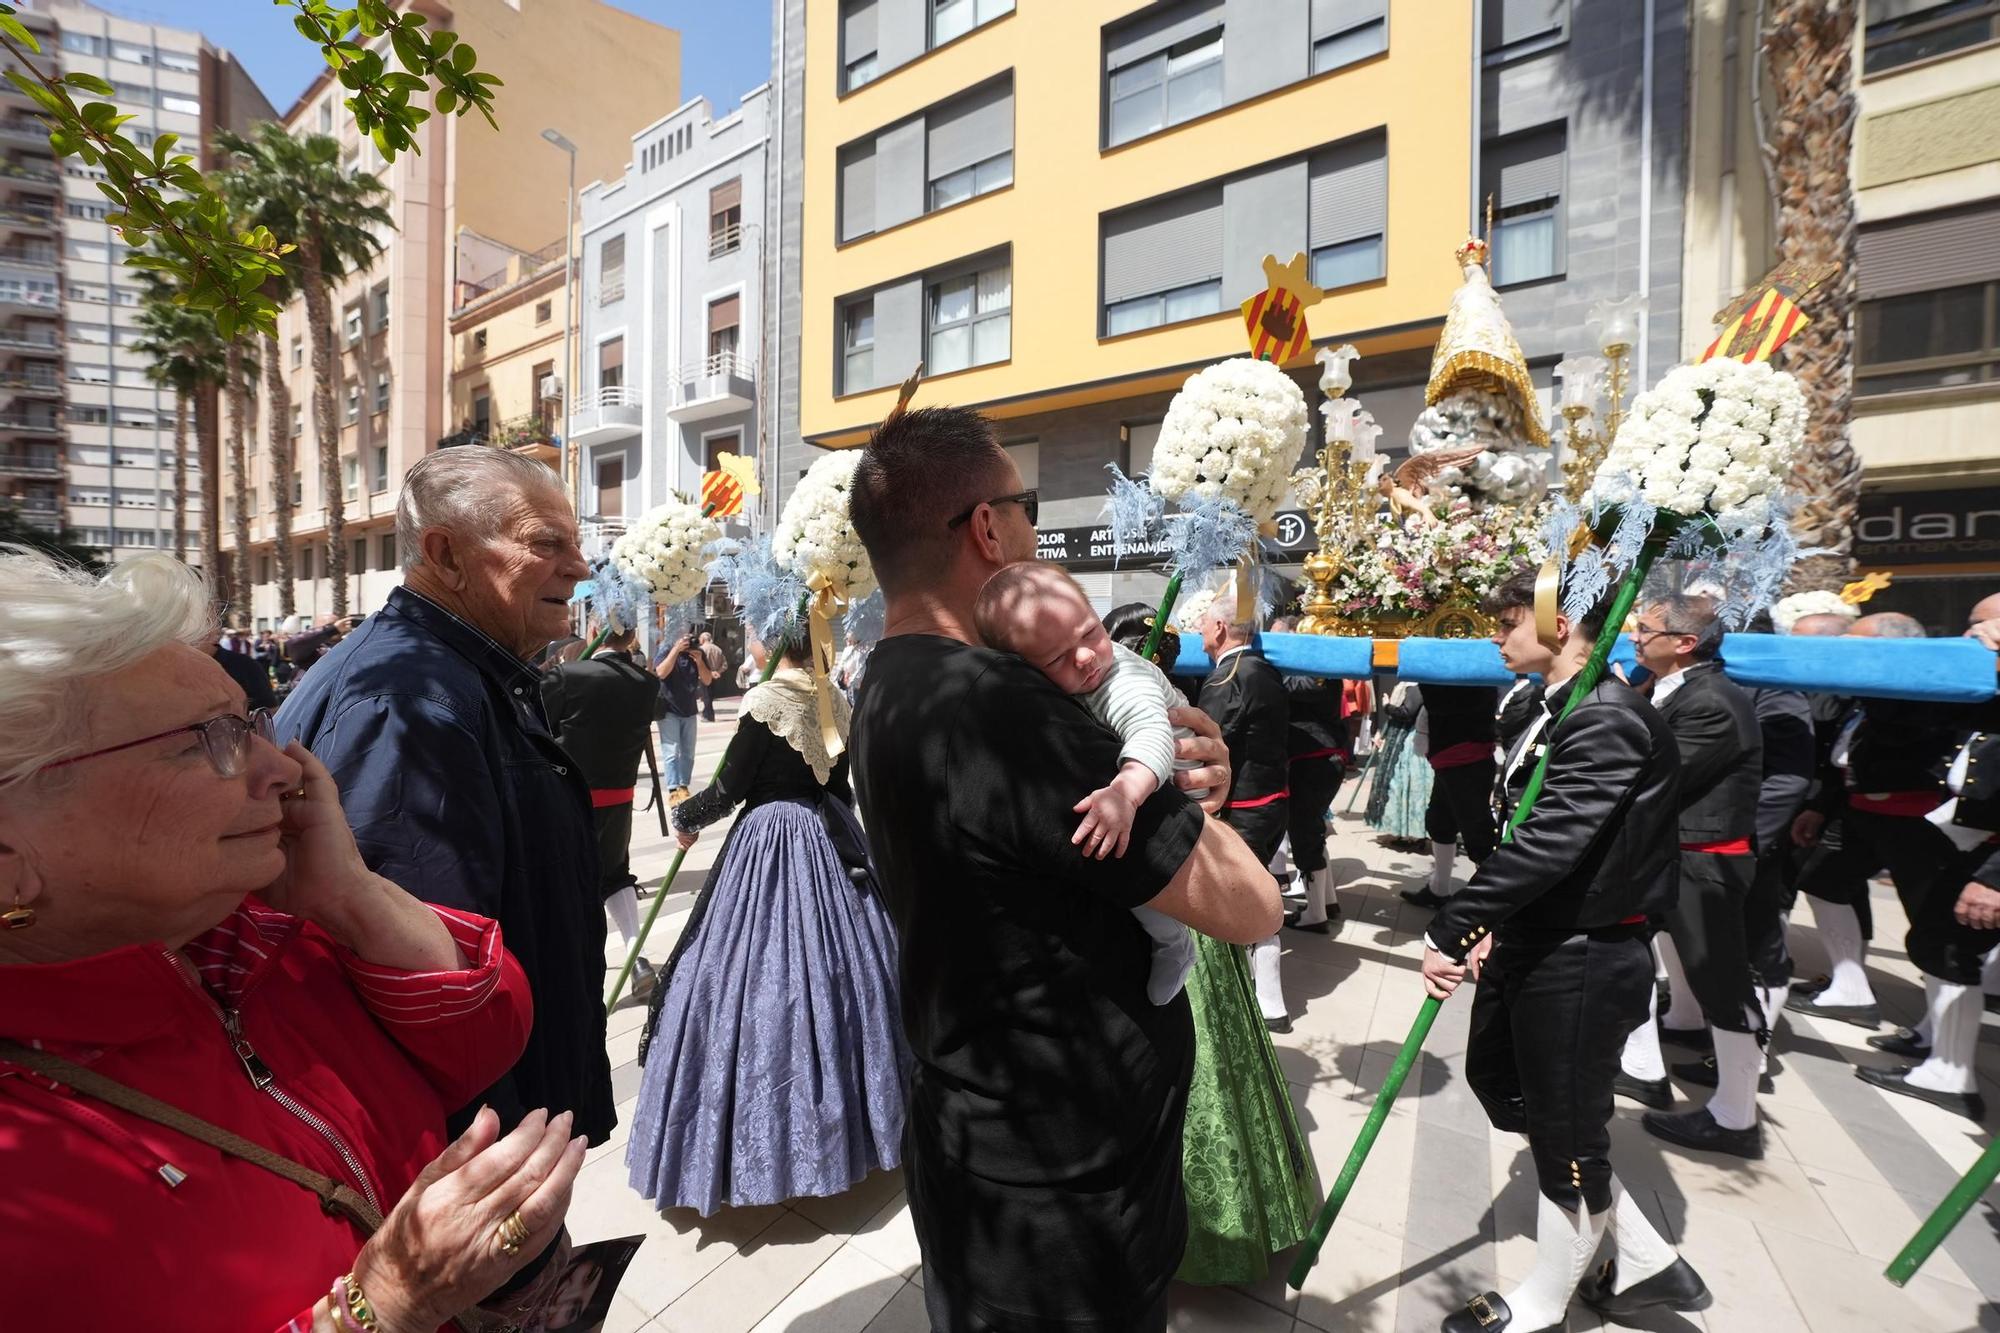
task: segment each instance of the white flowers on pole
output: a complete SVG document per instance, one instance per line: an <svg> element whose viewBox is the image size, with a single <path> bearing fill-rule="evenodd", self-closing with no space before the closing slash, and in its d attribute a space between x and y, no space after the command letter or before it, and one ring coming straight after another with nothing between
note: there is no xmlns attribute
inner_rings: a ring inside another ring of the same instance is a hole
<svg viewBox="0 0 2000 1333"><path fill-rule="evenodd" d="M1593 499L1620 505L1638 498L1655 507L1687 518L1704 513L1720 519L1755 519L1766 515L1794 466L1807 418L1804 396L1793 376L1772 370L1768 363L1717 358L1671 370L1656 387L1639 395L1613 442L1592 489Z"/></svg>
<svg viewBox="0 0 2000 1333"><path fill-rule="evenodd" d="M854 471L861 460L861 449L846 449L827 454L812 465L787 502L773 536L773 558L808 582L817 574L842 600L860 600L875 589L876 581L868 554L852 525L849 502Z"/></svg>
<svg viewBox="0 0 2000 1333"><path fill-rule="evenodd" d="M1210 366L1189 378L1168 409L1156 447L1150 477L1151 488L1169 504L1182 505L1190 499L1224 499L1261 524L1273 519L1287 492L1291 473L1306 446L1309 419L1305 397L1293 379L1271 362L1239 357Z"/></svg>
<svg viewBox="0 0 2000 1333"><path fill-rule="evenodd" d="M694 504L676 497L650 510L619 537L611 549L611 559L626 580L647 590L653 602L666 608L681 605L701 595L709 580L709 546L721 537L720 525Z"/></svg>

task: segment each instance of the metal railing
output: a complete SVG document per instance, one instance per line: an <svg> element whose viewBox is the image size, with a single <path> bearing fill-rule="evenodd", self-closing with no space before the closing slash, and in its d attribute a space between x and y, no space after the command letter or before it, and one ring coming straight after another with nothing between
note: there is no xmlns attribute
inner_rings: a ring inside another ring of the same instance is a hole
<svg viewBox="0 0 2000 1333"><path fill-rule="evenodd" d="M23 413L0 414L0 430L27 431L58 433L62 427L53 419L30 417Z"/></svg>
<svg viewBox="0 0 2000 1333"><path fill-rule="evenodd" d="M23 330L0 329L0 347L22 348L44 350L60 350L61 342L53 332L42 333Z"/></svg>
<svg viewBox="0 0 2000 1333"><path fill-rule="evenodd" d="M712 354L702 359L684 364L679 377L680 383L684 386L700 380L725 376L754 381L756 370L754 361L739 351L731 351Z"/></svg>
<svg viewBox="0 0 2000 1333"><path fill-rule="evenodd" d="M16 203L0 207L0 221L24 225L53 227L58 222L54 209L38 208Z"/></svg>
<svg viewBox="0 0 2000 1333"><path fill-rule="evenodd" d="M39 496L13 497L13 502L18 509L27 513L59 513L59 504L54 498Z"/></svg>
<svg viewBox="0 0 2000 1333"><path fill-rule="evenodd" d="M52 168L37 167L15 162L0 162L0 179L22 180L54 184L59 183L61 178L58 172Z"/></svg>
<svg viewBox="0 0 2000 1333"><path fill-rule="evenodd" d="M59 266L61 258L59 252L52 246L0 246L0 263L24 267L51 268Z"/></svg>
<svg viewBox="0 0 2000 1333"><path fill-rule="evenodd" d="M0 473L32 474L37 473L50 473L60 475L62 469L60 460L54 450L37 450L33 451L0 451Z"/></svg>
<svg viewBox="0 0 2000 1333"><path fill-rule="evenodd" d="M744 230L741 224L732 224L723 228L712 230L709 235L709 258L714 259L732 253L741 248Z"/></svg>
<svg viewBox="0 0 2000 1333"><path fill-rule="evenodd" d="M37 372L0 372L0 389L60 392L62 388L61 381L53 373Z"/></svg>
<svg viewBox="0 0 2000 1333"><path fill-rule="evenodd" d="M643 407L643 397L639 388L621 385L597 389L578 396L573 411L588 411L619 407Z"/></svg>
<svg viewBox="0 0 2000 1333"><path fill-rule="evenodd" d="M0 285L0 303L32 306L51 309L60 309L60 299L56 293L21 290Z"/></svg>
<svg viewBox="0 0 2000 1333"><path fill-rule="evenodd" d="M625 295L625 284L621 273L612 280L601 282L599 296L599 305L607 305L615 303L623 299Z"/></svg>

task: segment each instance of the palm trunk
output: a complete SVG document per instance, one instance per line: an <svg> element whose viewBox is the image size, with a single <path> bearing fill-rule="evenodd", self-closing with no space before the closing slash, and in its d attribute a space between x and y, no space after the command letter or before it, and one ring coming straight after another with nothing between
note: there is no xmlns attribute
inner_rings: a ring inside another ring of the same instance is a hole
<svg viewBox="0 0 2000 1333"><path fill-rule="evenodd" d="M1820 0L1776 0L1761 38L1775 100L1766 148L1777 190L1778 257L1838 265L1837 271L1803 301L1811 322L1782 349L1783 366L1799 380L1808 404L1805 445L1796 480L1804 501L1792 523L1801 546L1832 552L1801 561L1792 574L1794 589L1835 589L1851 575L1854 532L1858 522L1862 463L1850 440L1857 224L1851 170L1857 102L1853 89L1853 45L1858 5Z"/></svg>
<svg viewBox="0 0 2000 1333"><path fill-rule="evenodd" d="M217 395L212 381L200 381L194 391L192 408L195 444L198 452L200 494L202 503L200 533L203 573L208 583L212 600L226 606L232 599L228 570L221 554L220 465L215 416Z"/></svg>
<svg viewBox="0 0 2000 1333"><path fill-rule="evenodd" d="M263 345L263 364L266 393L266 419L269 443L270 468L273 480L274 572L278 587L279 617L290 617L296 613L291 534L293 510L291 479L296 465L290 433L290 402L276 334L265 333Z"/></svg>
<svg viewBox="0 0 2000 1333"><path fill-rule="evenodd" d="M346 553L344 539L344 492L340 470L340 443L335 415L334 377L336 357L329 288L321 267L321 251L309 228L304 230L298 245L305 303L312 348L312 413L319 456L326 529L326 572L331 584L331 612L336 619L348 612Z"/></svg>
<svg viewBox="0 0 2000 1333"><path fill-rule="evenodd" d="M232 576L238 624L249 625L253 619L250 539L249 488L247 475L246 420L249 406L243 346L240 341L232 341L227 348L226 388L228 399L228 428L227 445L233 476L234 517L232 534L235 549Z"/></svg>
<svg viewBox="0 0 2000 1333"><path fill-rule="evenodd" d="M174 452L172 521L174 550L177 560L186 561L185 520L187 493L187 450L188 394L177 388L175 400Z"/></svg>

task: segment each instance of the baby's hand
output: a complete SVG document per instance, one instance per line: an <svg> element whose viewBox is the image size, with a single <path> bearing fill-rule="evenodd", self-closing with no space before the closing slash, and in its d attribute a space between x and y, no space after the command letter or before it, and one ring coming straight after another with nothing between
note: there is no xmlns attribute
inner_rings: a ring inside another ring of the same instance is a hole
<svg viewBox="0 0 2000 1333"><path fill-rule="evenodd" d="M1127 849L1138 805L1157 788L1158 778L1142 764L1128 761L1110 784L1092 793L1074 807L1074 812L1086 815L1071 842L1083 848L1084 855L1097 859L1122 858Z"/></svg>

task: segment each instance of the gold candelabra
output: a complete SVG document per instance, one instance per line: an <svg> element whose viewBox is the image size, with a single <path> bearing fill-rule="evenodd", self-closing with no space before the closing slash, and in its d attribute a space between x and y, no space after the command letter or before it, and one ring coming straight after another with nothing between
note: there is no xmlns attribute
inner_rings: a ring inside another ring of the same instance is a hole
<svg viewBox="0 0 2000 1333"><path fill-rule="evenodd" d="M1317 486L1318 500L1315 521L1318 548L1302 562L1302 571L1309 585L1298 630L1303 633L1333 634L1340 618L1332 587L1346 565L1345 554L1359 534L1370 525L1377 507L1377 492L1369 485L1370 463L1353 459L1353 445L1349 441L1331 438L1317 456L1317 466L1307 470L1307 476Z"/></svg>
<svg viewBox="0 0 2000 1333"><path fill-rule="evenodd" d="M1562 464L1565 494L1573 502L1580 503L1608 451L1609 434L1595 429L1591 421L1592 413L1588 405L1570 402L1560 409L1566 425Z"/></svg>

